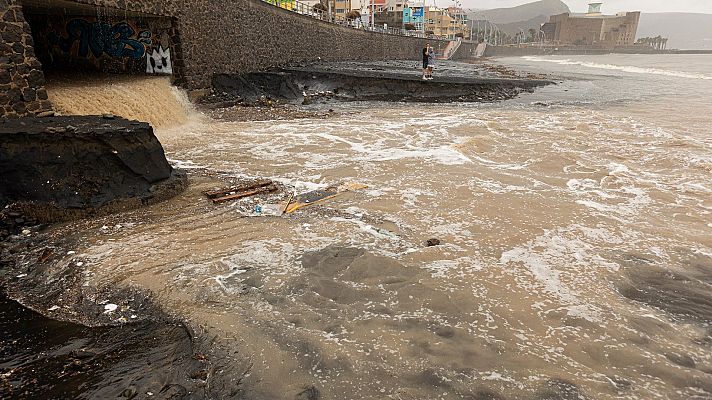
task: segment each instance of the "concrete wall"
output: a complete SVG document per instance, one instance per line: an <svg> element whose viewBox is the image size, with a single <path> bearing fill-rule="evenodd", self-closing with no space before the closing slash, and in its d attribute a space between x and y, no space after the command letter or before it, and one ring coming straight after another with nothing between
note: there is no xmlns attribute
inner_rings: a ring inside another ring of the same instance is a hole
<svg viewBox="0 0 712 400"><path fill-rule="evenodd" d="M562 46L556 47L546 47L542 48L536 47L522 47L522 48L511 46L487 46L484 57L517 57L537 55L598 55L611 53L614 50L590 46Z"/></svg>
<svg viewBox="0 0 712 400"><path fill-rule="evenodd" d="M41 65L36 58L33 49L33 41L29 27L24 18L20 7L15 0L0 0L0 116L9 118L31 114L37 114L51 110L51 105L47 98L47 94L44 88L44 75L41 69Z"/></svg>
<svg viewBox="0 0 712 400"><path fill-rule="evenodd" d="M587 45L592 45L601 41L602 30L603 22L603 18L573 18L566 14L558 16L553 16L552 19L556 21L557 25L555 41L556 40L566 44Z"/></svg>

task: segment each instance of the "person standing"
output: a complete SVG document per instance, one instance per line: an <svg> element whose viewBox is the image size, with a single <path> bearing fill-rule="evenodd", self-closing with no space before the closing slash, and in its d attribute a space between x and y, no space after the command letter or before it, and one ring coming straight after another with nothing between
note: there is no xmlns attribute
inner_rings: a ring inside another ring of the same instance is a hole
<svg viewBox="0 0 712 400"><path fill-rule="evenodd" d="M433 69L435 61L435 53L433 47L428 44L428 66L427 71L428 69L427 75L429 80L433 80Z"/></svg>
<svg viewBox="0 0 712 400"><path fill-rule="evenodd" d="M428 80L428 78L429 55L428 50L431 46L427 42L422 50L423 70L423 74L422 79L424 80Z"/></svg>

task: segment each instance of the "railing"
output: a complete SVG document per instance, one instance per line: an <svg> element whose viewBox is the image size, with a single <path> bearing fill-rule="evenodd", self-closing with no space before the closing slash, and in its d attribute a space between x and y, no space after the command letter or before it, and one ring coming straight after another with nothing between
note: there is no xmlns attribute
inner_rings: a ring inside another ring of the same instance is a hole
<svg viewBox="0 0 712 400"><path fill-rule="evenodd" d="M421 31L407 30L403 28L386 28L364 24L360 18L354 19L345 18L340 16L332 15L330 16L328 12L300 2L296 0L261 0L265 2L290 11L324 21L330 22L338 25L366 31L395 35L424 38L439 39L434 35L429 35Z"/></svg>
<svg viewBox="0 0 712 400"><path fill-rule="evenodd" d="M456 40L452 41L449 43L444 51L443 56L442 58L446 60L450 60L452 57L457 51L462 43L462 38L457 37Z"/></svg>

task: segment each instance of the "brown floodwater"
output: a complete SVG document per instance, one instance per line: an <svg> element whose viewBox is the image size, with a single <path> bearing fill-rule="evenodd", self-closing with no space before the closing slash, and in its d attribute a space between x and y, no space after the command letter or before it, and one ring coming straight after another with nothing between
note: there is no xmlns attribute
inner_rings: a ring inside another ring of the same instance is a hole
<svg viewBox="0 0 712 400"><path fill-rule="evenodd" d="M63 261L83 262L85 285L116 288L133 287L151 291L161 308L203 331L220 347L239 354L253 364L241 381L249 398L434 399L712 399L712 127L712 58L708 56L613 56L503 59L503 63L535 73L548 72L562 77L562 83L501 103L444 105L384 103L329 104L336 112L332 118L269 122L229 122L193 115L179 127L157 129L157 134L174 166L187 169L191 185L185 193L164 203L114 216L53 227L52 233L76 239L76 248ZM297 193L351 181L369 186L283 217L252 216L255 203L276 201L289 193L213 206L201 193L237 178L272 178ZM440 246L425 246L430 237L440 239Z"/></svg>

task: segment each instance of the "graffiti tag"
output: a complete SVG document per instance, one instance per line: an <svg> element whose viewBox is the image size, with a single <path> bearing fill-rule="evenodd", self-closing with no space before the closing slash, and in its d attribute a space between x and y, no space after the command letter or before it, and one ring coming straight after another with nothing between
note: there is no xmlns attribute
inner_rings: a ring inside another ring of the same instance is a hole
<svg viewBox="0 0 712 400"><path fill-rule="evenodd" d="M172 68L170 54L170 49L164 49L159 44L158 49L153 49L152 53L147 54L147 65L146 72L149 73L168 74L172 74Z"/></svg>
<svg viewBox="0 0 712 400"><path fill-rule="evenodd" d="M79 42L78 56L86 58L90 53L97 58L105 54L112 57L120 57L141 58L146 54L146 45L152 45L152 35L150 31L140 31L137 36L134 29L126 22L121 22L111 25L105 22L90 22L83 19L71 19L66 26L67 37L55 37L54 40L64 52L70 52L75 42Z"/></svg>

